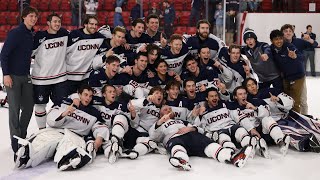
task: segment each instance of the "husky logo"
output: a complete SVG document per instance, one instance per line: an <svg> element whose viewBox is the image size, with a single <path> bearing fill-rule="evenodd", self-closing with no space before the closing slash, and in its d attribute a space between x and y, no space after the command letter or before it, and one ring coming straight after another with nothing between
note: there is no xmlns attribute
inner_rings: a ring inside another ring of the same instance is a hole
<svg viewBox="0 0 320 180"><path fill-rule="evenodd" d="M107 51L107 48L99 48L101 49L98 51L103 52Z"/></svg>
<svg viewBox="0 0 320 180"><path fill-rule="evenodd" d="M41 39L39 39L39 43L41 44L42 43L46 40L46 37L45 37Z"/></svg>
<svg viewBox="0 0 320 180"><path fill-rule="evenodd" d="M163 59L167 59L169 57L161 55L160 58Z"/></svg>
<svg viewBox="0 0 320 180"><path fill-rule="evenodd" d="M40 95L39 94L38 99L41 103L43 101L43 97L44 96Z"/></svg>
<svg viewBox="0 0 320 180"><path fill-rule="evenodd" d="M72 38L72 42L76 42L80 37L76 37L78 38Z"/></svg>
<svg viewBox="0 0 320 180"><path fill-rule="evenodd" d="M107 81L105 80L100 80L100 83L103 85L107 83Z"/></svg>

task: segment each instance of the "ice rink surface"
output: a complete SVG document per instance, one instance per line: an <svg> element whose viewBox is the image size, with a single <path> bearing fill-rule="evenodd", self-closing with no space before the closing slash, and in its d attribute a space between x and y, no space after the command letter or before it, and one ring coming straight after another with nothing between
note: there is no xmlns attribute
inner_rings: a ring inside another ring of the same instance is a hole
<svg viewBox="0 0 320 180"><path fill-rule="evenodd" d="M164 180L227 180L298 180L316 180L320 178L320 174L318 171L320 168L320 154L312 153L301 153L291 149L284 158L280 153L278 147L274 146L269 149L273 159L264 159L257 155L253 159L249 159L245 167L241 169L229 164L220 163L213 159L193 157L189 160L193 170L188 172L180 171L174 168L169 164L167 155L150 154L140 157L135 160L121 159L113 165L109 164L104 156L100 155L95 159L94 163L76 171L61 172L57 170L56 164L51 161L42 164L34 168L19 170L14 170L13 155L10 145L8 122L8 109L4 108L0 108L0 138L0 179L19 179L23 180L34 179L42 180L57 179L62 180L67 179L78 180L88 180L99 179L118 180L137 179L142 180L146 179L151 180L155 180L159 179ZM320 119L320 78L307 77L309 113ZM35 132L37 127L34 116L29 124L28 134ZM1 99L5 94L0 94Z"/></svg>

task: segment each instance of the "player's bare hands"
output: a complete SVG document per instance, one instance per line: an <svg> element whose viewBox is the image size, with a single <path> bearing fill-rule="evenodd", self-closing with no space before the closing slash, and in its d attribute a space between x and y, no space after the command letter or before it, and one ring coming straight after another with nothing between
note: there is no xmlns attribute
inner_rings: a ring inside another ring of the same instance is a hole
<svg viewBox="0 0 320 180"><path fill-rule="evenodd" d="M135 108L132 103L133 102L129 101L128 108L128 109L130 112L132 118L135 118L136 117L136 113Z"/></svg>
<svg viewBox="0 0 320 180"><path fill-rule="evenodd" d="M155 75L152 71L148 70L147 73L148 78L153 78Z"/></svg>
<svg viewBox="0 0 320 180"><path fill-rule="evenodd" d="M117 96L120 96L121 95L123 91L123 87L122 86L118 86L117 88L116 86L116 92Z"/></svg>
<svg viewBox="0 0 320 180"><path fill-rule="evenodd" d="M123 45L126 50L130 50L130 45L126 43Z"/></svg>
<svg viewBox="0 0 320 180"><path fill-rule="evenodd" d="M204 115L202 114L206 111L206 107L204 106L200 106L199 111L199 115Z"/></svg>
<svg viewBox="0 0 320 180"><path fill-rule="evenodd" d="M125 66L121 71L121 73L126 73L130 75L132 75L133 71L132 73L132 67L130 66Z"/></svg>
<svg viewBox="0 0 320 180"><path fill-rule="evenodd" d="M215 60L213 65L219 69L222 69L223 68L221 64L218 60Z"/></svg>
<svg viewBox="0 0 320 180"><path fill-rule="evenodd" d="M113 47L111 48L106 52L105 56L108 57L114 54Z"/></svg>
<svg viewBox="0 0 320 180"><path fill-rule="evenodd" d="M185 134L192 131L195 131L195 128L193 127L183 127L182 129L181 127L177 133L178 134Z"/></svg>
<svg viewBox="0 0 320 180"><path fill-rule="evenodd" d="M290 50L287 46L288 54L288 56L293 59L296 59L297 58L296 49L294 51Z"/></svg>
<svg viewBox="0 0 320 180"><path fill-rule="evenodd" d="M256 137L261 138L261 136L258 131L254 128L249 131L251 136L258 136Z"/></svg>
<svg viewBox="0 0 320 180"><path fill-rule="evenodd" d="M260 58L262 61L266 61L270 58L269 57L267 54L263 54L259 52L260 56Z"/></svg>
<svg viewBox="0 0 320 180"><path fill-rule="evenodd" d="M161 32L160 39L161 47L164 47L162 48L166 47L167 43L167 40L164 38L162 33Z"/></svg>
<svg viewBox="0 0 320 180"><path fill-rule="evenodd" d="M5 75L3 78L3 82L6 87L12 88L13 83L12 79L10 75Z"/></svg>
<svg viewBox="0 0 320 180"><path fill-rule="evenodd" d="M256 106L255 106L251 103L247 101L246 102L246 108L249 109L256 110L257 109Z"/></svg>
<svg viewBox="0 0 320 180"><path fill-rule="evenodd" d="M270 95L270 99L272 102L276 102L280 100L279 99L278 97L273 95L270 91L269 93Z"/></svg>
<svg viewBox="0 0 320 180"><path fill-rule="evenodd" d="M73 107L74 104L73 103L67 107L66 111L65 111L60 115L63 117L68 116L69 115L75 111L75 107Z"/></svg>
<svg viewBox="0 0 320 180"><path fill-rule="evenodd" d="M94 146L95 150L98 150L101 146L103 142L103 138L99 136L95 139Z"/></svg>
<svg viewBox="0 0 320 180"><path fill-rule="evenodd" d="M77 106L78 108L80 105L80 99L78 98L74 98L73 101L73 105Z"/></svg>

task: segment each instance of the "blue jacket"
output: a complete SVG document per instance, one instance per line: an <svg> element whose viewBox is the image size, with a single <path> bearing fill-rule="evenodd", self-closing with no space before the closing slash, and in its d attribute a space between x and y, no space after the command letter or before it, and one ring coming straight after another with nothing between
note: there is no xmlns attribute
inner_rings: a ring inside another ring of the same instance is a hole
<svg viewBox="0 0 320 180"><path fill-rule="evenodd" d="M24 23L21 23L18 27L13 29L9 32L6 40L2 49L0 57L3 74L4 75L16 75L21 76L28 75L30 74L30 70L31 58L33 46L33 32L32 30L28 30Z"/></svg>
<svg viewBox="0 0 320 180"><path fill-rule="evenodd" d="M172 24L174 23L175 17L176 15L174 7L171 5L171 6L165 9L163 14L164 18L164 21L165 25Z"/></svg>
<svg viewBox="0 0 320 180"><path fill-rule="evenodd" d="M283 47L282 45L281 49L277 49L274 45L271 45L271 50L274 58L273 58L276 64L279 68L281 72L283 75L284 79L291 81L299 79L305 76L304 61L304 56L294 45L290 43L284 42ZM288 48L292 51L296 50L295 52L297 56L297 58L295 59L291 59L288 55L288 51L287 47Z"/></svg>

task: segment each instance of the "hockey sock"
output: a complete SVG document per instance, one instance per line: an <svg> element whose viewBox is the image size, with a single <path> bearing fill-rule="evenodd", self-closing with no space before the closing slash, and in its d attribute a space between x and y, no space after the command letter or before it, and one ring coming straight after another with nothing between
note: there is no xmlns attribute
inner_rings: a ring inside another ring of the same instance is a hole
<svg viewBox="0 0 320 180"><path fill-rule="evenodd" d="M46 110L46 104L36 104L34 105L35 113L35 118L37 122L39 130L40 129L42 129L46 127L46 119L47 115Z"/></svg>
<svg viewBox="0 0 320 180"><path fill-rule="evenodd" d="M126 117L122 115L116 115L113 122L113 127L111 131L111 134L119 138L120 139L121 139L125 136L124 135L128 130L128 123Z"/></svg>
<svg viewBox="0 0 320 180"><path fill-rule="evenodd" d="M223 162L230 161L231 159L231 154L235 151L229 148L223 148L223 147L216 143L211 143L206 147L204 151L207 156L215 159L219 161L219 162Z"/></svg>

